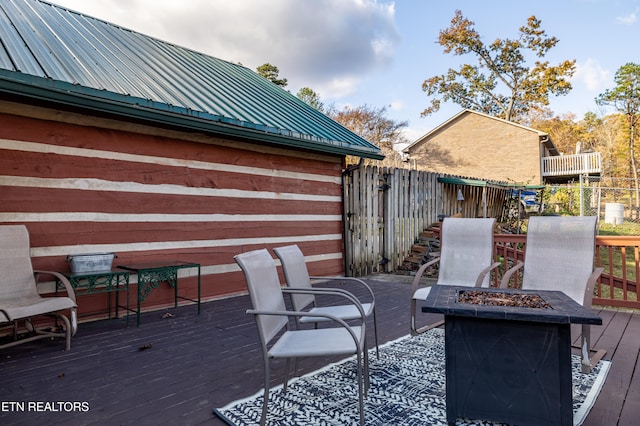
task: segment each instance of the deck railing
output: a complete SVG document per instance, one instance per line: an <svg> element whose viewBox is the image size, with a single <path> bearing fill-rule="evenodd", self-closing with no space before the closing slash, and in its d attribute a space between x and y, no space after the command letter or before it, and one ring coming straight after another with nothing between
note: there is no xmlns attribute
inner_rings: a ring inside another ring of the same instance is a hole
<svg viewBox="0 0 640 426"><path fill-rule="evenodd" d="M545 157L542 158L542 173L543 177L554 176L568 176L586 174L599 174L602 170L602 161L600 152L587 153Z"/></svg>
<svg viewBox="0 0 640 426"><path fill-rule="evenodd" d="M609 306L640 309L637 292L637 282L640 275L640 236L596 236L596 266L604 267L604 271L597 283L594 293L593 304L603 306ZM526 249L526 235L498 234L494 235L495 243L494 258L503 263L498 273L492 275L492 285L497 286L504 271L504 266L511 267L519 261L523 261ZM521 281L521 274L514 274L513 286L519 286Z"/></svg>

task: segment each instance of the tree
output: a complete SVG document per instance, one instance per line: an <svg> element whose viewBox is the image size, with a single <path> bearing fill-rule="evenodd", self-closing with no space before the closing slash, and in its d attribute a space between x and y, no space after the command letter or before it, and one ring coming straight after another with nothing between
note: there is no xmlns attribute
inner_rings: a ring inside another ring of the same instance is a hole
<svg viewBox="0 0 640 426"><path fill-rule="evenodd" d="M636 195L635 206L640 208L640 190L638 180L638 175L637 164L635 156L635 130L638 125L640 116L640 65L633 63L627 63L620 68L616 73L614 77L615 87L607 90L594 99L598 105L603 105L612 106L620 113L624 115L627 121L629 158L629 167L635 183L635 191Z"/></svg>
<svg viewBox="0 0 640 426"><path fill-rule="evenodd" d="M520 34L517 39L497 39L488 45L483 44L480 34L474 29L474 23L463 16L461 11L457 10L449 28L440 31L438 42L444 49L444 53L452 53L457 56L472 55L477 57L478 65L462 64L458 70L450 69L445 74L432 77L424 81L422 88L432 98L431 105L422 112L422 116L429 115L439 110L442 101L451 101L461 106L511 121L517 121L532 108L548 106L550 95L566 95L572 87L568 80L575 71L575 60L567 60L556 66L550 66L549 62L536 59L532 67L527 65L526 50L538 58L542 58L559 42L556 37L548 37L541 27L541 21L534 16L528 17L527 24L519 29Z"/></svg>
<svg viewBox="0 0 640 426"><path fill-rule="evenodd" d="M324 112L324 104L321 102L319 94L307 87L303 87L298 91L296 95L299 99L321 112Z"/></svg>
<svg viewBox="0 0 640 426"><path fill-rule="evenodd" d="M620 114L612 114L601 118L595 118L593 126L592 135L595 142L594 148L602 153L603 163L603 175L610 178L627 176L628 170L628 162L624 166L627 155L626 141L621 141L624 130L624 124L625 118ZM587 118L588 112L585 116L585 121Z"/></svg>
<svg viewBox="0 0 640 426"><path fill-rule="evenodd" d="M586 150L592 147L589 144L591 139L583 121L578 121L574 113L567 113L558 116L548 115L536 115L527 114L527 118L524 123L531 128L548 133L557 149L564 154L571 154L575 153L579 143L582 150Z"/></svg>
<svg viewBox="0 0 640 426"><path fill-rule="evenodd" d="M287 86L288 83L286 78L284 79L279 79L279 71L278 67L269 63L264 64L256 68L257 73L269 80L275 84L283 88Z"/></svg>
<svg viewBox="0 0 640 426"><path fill-rule="evenodd" d="M386 117L387 107L375 108L365 105L354 108L347 107L339 111L332 108L327 111L327 115L360 136L372 143L380 147L382 154L385 155L382 165L397 167L401 165L402 160L399 152L394 149L394 145L407 142L402 134L402 130L409 124L405 121L399 122ZM352 158L348 158L348 163L357 162Z"/></svg>

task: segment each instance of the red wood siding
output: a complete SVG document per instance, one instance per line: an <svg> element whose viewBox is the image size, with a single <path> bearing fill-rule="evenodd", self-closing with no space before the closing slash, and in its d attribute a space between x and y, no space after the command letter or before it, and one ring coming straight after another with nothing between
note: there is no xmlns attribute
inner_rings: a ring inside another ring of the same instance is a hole
<svg viewBox="0 0 640 426"><path fill-rule="evenodd" d="M245 291L244 280L233 260L234 254L258 248L298 244L306 255L312 274L341 274L343 269L341 158L311 155L256 146L255 150L244 149L248 144L202 137L202 142L58 122L0 113L0 224L23 223L29 228L34 268L68 271L67 254L102 252L117 252L115 264L139 261L178 259L202 264L202 294L204 299ZM170 290L163 288L153 292L143 307L170 304L173 299ZM195 276L185 270L184 284L193 297L196 293ZM80 314L85 299L80 299Z"/></svg>

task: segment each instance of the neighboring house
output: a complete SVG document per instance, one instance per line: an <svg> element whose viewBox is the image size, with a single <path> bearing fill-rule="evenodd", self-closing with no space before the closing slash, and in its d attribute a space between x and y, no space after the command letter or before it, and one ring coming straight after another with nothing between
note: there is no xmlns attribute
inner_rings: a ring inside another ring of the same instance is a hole
<svg viewBox="0 0 640 426"><path fill-rule="evenodd" d="M559 181L575 178L586 170L576 168L574 162L558 171L555 160L571 160L573 156L561 156L548 134L522 125L471 110L465 109L420 138L404 150L411 163L415 163L420 169L451 175L470 177L522 185L539 185L552 180ZM591 167L586 173L599 173L599 155L597 155L598 164L593 171ZM580 155L578 159L586 159L585 155Z"/></svg>
<svg viewBox="0 0 640 426"><path fill-rule="evenodd" d="M0 7L0 224L27 224L31 239L34 268L68 271L67 254L116 252L116 264L145 261L178 259L202 264L202 300L245 291L244 278L232 258L237 252L297 243L305 254L312 274L340 274L344 272L342 172L346 155L381 160L380 149L245 67L164 42L43 1L33 0L6 0ZM142 308L172 305L172 292L165 285L151 293ZM184 271L179 286L194 297L197 283L193 271ZM80 314L91 311L107 299L80 298Z"/></svg>

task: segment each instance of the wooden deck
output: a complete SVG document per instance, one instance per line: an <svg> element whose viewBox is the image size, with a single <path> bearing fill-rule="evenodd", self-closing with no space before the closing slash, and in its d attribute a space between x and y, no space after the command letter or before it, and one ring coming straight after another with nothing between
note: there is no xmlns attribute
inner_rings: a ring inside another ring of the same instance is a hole
<svg viewBox="0 0 640 426"><path fill-rule="evenodd" d="M4 350L0 354L0 425L119 425L123 424L176 425L224 425L213 413L212 409L257 392L263 385L262 359L253 318L244 313L249 307L248 297L241 296L203 304L200 317L193 305L143 314L141 328L136 328L133 320L127 328L123 319L81 324L70 351L64 353L62 340L40 340ZM585 422L585 426L618 425L635 425L640 414L640 370L638 362L640 347L640 313L620 310L597 310L605 325L591 329L596 347L608 350L606 358L613 361L607 380L597 401ZM382 343L409 334L408 308L410 292L407 277L380 275L366 279L376 292L379 333ZM299 364L304 372L309 372L337 359L305 359ZM284 363L275 362L273 372L273 383L280 383ZM63 412L73 402L86 403L76 412ZM14 411L22 402L26 411L36 402L43 402L28 412ZM425 321L435 321L438 315L425 316ZM66 403L59 406L44 403Z"/></svg>

